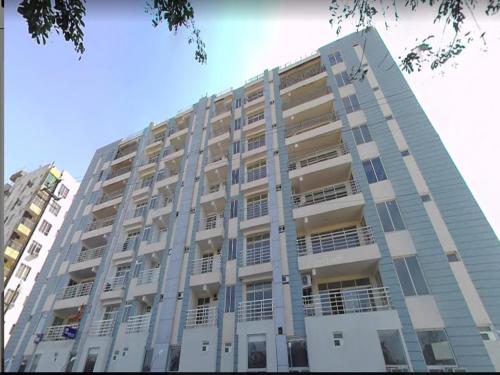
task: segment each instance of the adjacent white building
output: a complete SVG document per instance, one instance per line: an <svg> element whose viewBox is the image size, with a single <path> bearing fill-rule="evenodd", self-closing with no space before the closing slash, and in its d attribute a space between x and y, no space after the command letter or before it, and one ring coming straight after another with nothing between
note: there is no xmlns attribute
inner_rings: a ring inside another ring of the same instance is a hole
<svg viewBox="0 0 500 375"><path fill-rule="evenodd" d="M11 183L4 185L4 324L4 344L8 342L10 334L20 315L26 300L38 279L38 275L44 264L49 252L70 207L79 185L67 171L61 172L52 164L43 166L31 172L19 171L13 174L10 178Z"/></svg>

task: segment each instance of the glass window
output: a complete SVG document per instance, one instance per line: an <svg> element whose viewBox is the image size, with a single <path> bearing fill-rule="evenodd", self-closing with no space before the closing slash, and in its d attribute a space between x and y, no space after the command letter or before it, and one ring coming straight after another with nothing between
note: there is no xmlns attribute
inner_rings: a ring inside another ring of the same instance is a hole
<svg viewBox="0 0 500 375"><path fill-rule="evenodd" d="M247 220L262 216L268 215L268 198L267 193L262 193L247 199L246 212L246 216Z"/></svg>
<svg viewBox="0 0 500 375"><path fill-rule="evenodd" d="M238 200L232 200L231 203L231 209L230 218L234 218L238 216Z"/></svg>
<svg viewBox="0 0 500 375"><path fill-rule="evenodd" d="M246 251L245 262L244 262L246 266L265 263L271 261L270 254L270 240L269 233L263 233L265 234L255 235L247 238L246 243Z"/></svg>
<svg viewBox="0 0 500 375"><path fill-rule="evenodd" d="M148 226L144 228L143 236L142 237L142 241L149 241L151 237L152 227L150 226Z"/></svg>
<svg viewBox="0 0 500 375"><path fill-rule="evenodd" d="M16 277L17 277L23 280L26 280L31 270L31 268L30 267L26 265L21 263L16 273Z"/></svg>
<svg viewBox="0 0 500 375"><path fill-rule="evenodd" d="M181 347L176 345L170 347L170 350L168 362L168 371L175 372L177 372L179 368L179 361L180 359Z"/></svg>
<svg viewBox="0 0 500 375"><path fill-rule="evenodd" d="M58 203L53 200L51 200L51 202L49 204L49 212L57 216L61 208L61 207Z"/></svg>
<svg viewBox="0 0 500 375"><path fill-rule="evenodd" d="M86 361L84 367L83 372L93 372L96 362L99 348L89 348L89 349Z"/></svg>
<svg viewBox="0 0 500 375"><path fill-rule="evenodd" d="M427 366L442 365L456 365L453 353L446 334L444 330L435 330L431 331L423 331L417 332L418 337L424 356Z"/></svg>
<svg viewBox="0 0 500 375"><path fill-rule="evenodd" d="M260 281L258 282L248 283L246 286L246 301L260 301L266 299L272 299L272 283L269 281Z"/></svg>
<svg viewBox="0 0 500 375"><path fill-rule="evenodd" d="M255 163L248 166L247 169L247 182L249 182L253 181L266 177L267 173L266 168L266 163L265 159Z"/></svg>
<svg viewBox="0 0 500 375"><path fill-rule="evenodd" d="M66 198L69 192L69 189L63 184L61 184L61 186L59 190L59 196L63 197L61 198Z"/></svg>
<svg viewBox="0 0 500 375"><path fill-rule="evenodd" d="M408 150L405 150L401 152L401 154L403 157L408 156L410 155L408 154L410 154Z"/></svg>
<svg viewBox="0 0 500 375"><path fill-rule="evenodd" d="M351 83L351 82L348 75L346 71L344 71L340 73L335 75L338 87L341 87Z"/></svg>
<svg viewBox="0 0 500 375"><path fill-rule="evenodd" d="M232 184L235 185L233 184L238 184L239 182L239 169L236 169L232 171Z"/></svg>
<svg viewBox="0 0 500 375"><path fill-rule="evenodd" d="M241 107L241 102L242 104L241 98L237 98L239 99L236 99L236 103L235 107L237 108Z"/></svg>
<svg viewBox="0 0 500 375"><path fill-rule="evenodd" d="M400 334L398 330L381 330L376 332L378 332L379 340L383 354L386 365L406 365L407 363L406 357L403 345Z"/></svg>
<svg viewBox="0 0 500 375"><path fill-rule="evenodd" d="M343 333L340 331L335 331L337 332L333 332L334 346L337 347L343 346Z"/></svg>
<svg viewBox="0 0 500 375"><path fill-rule="evenodd" d="M447 258L449 262L456 262L460 261L460 259L458 255L459 254L455 252L453 253L447 254Z"/></svg>
<svg viewBox="0 0 500 375"><path fill-rule="evenodd" d="M158 200L158 196L156 195L154 196L152 196L150 200L149 207L149 208L154 209L152 208L156 208Z"/></svg>
<svg viewBox="0 0 500 375"><path fill-rule="evenodd" d="M421 197L422 202L426 202L431 201L431 199L429 195L427 194L423 195Z"/></svg>
<svg viewBox="0 0 500 375"><path fill-rule="evenodd" d="M233 154L237 154L240 153L240 141L237 141L233 143Z"/></svg>
<svg viewBox="0 0 500 375"><path fill-rule="evenodd" d="M363 166L369 183L373 183L388 179L379 157L369 160L363 161Z"/></svg>
<svg viewBox="0 0 500 375"><path fill-rule="evenodd" d="M247 339L248 341L248 369L267 369L266 350L266 338L265 334L260 334L258 335L248 335Z"/></svg>
<svg viewBox="0 0 500 375"><path fill-rule="evenodd" d="M52 226L52 224L51 224L45 220L43 220L40 226L39 231L43 233L44 235L48 235Z"/></svg>
<svg viewBox="0 0 500 375"><path fill-rule="evenodd" d="M294 338L288 340L288 359L290 368L303 368L309 366L308 361L306 339L298 339Z"/></svg>
<svg viewBox="0 0 500 375"><path fill-rule="evenodd" d="M365 143L372 141L371 135L368 129L367 125L361 125L363 126L353 128L352 131L357 145Z"/></svg>
<svg viewBox="0 0 500 375"><path fill-rule="evenodd" d="M334 65L339 63L343 61L342 57L341 56L340 52L337 51L337 52L328 55L329 60L331 65Z"/></svg>
<svg viewBox="0 0 500 375"><path fill-rule="evenodd" d="M261 135L254 137L248 139L247 147L247 151L252 151L250 150L256 149L260 147L265 146L265 134L261 134Z"/></svg>
<svg viewBox="0 0 500 375"><path fill-rule="evenodd" d="M405 296L422 295L430 294L429 293L423 274L416 258L416 256L410 256L408 257L394 259L395 268L399 279L402 286L403 292Z"/></svg>
<svg viewBox="0 0 500 375"><path fill-rule="evenodd" d="M235 310L235 286L233 285L229 285L231 286L226 286L225 301L225 312L234 312Z"/></svg>
<svg viewBox="0 0 500 375"><path fill-rule="evenodd" d="M385 232L389 232L402 230L406 229L398 207L396 201L392 199L392 201L377 203L377 209L384 231Z"/></svg>
<svg viewBox="0 0 500 375"><path fill-rule="evenodd" d="M235 120L234 125L234 130L238 130L241 129L241 118L239 118Z"/></svg>
<svg viewBox="0 0 500 375"><path fill-rule="evenodd" d="M347 96L346 98L342 98L346 112L347 113L355 112L356 111L360 109L360 105L357 96L355 94Z"/></svg>
<svg viewBox="0 0 500 375"><path fill-rule="evenodd" d="M228 260L231 260L236 259L236 253L237 239L229 239L229 247L228 256Z"/></svg>
<svg viewBox="0 0 500 375"><path fill-rule="evenodd" d="M29 255L38 256L39 253L42 247L43 246L39 243L35 241L32 241L27 251Z"/></svg>

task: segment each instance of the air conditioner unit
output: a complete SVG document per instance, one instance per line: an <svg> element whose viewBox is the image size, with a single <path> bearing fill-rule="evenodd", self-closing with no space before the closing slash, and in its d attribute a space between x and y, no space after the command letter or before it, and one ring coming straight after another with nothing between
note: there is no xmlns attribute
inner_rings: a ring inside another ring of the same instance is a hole
<svg viewBox="0 0 500 375"><path fill-rule="evenodd" d="M310 274L305 274L307 275L302 275L301 280L302 278L302 286L303 288L307 288L312 286L312 278Z"/></svg>

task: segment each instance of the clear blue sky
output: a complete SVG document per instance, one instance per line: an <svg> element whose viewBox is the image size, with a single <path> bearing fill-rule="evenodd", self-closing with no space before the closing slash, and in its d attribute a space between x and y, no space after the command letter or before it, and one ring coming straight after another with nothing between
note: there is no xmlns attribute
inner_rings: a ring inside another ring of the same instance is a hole
<svg viewBox="0 0 500 375"><path fill-rule="evenodd" d="M5 180L13 171L23 168L29 170L52 161L78 179L83 176L96 149L145 128L152 121L158 122L173 117L179 110L190 106L206 94L211 95L231 87L240 87L248 78L306 55L337 38L328 21L330 0L299 1L293 0L243 0L194 1L195 19L207 47L208 65L201 65L194 60L194 46L187 45L187 34L181 31L174 36L164 24L153 29L150 16L144 12L145 0L88 0L84 43L87 50L80 62L72 46L59 35L51 34L47 46L38 46L28 35L26 23L16 11L18 1L8 0L5 5ZM497 89L500 85L500 74L496 73L500 59L500 32L495 17L486 18L476 14L479 25L487 32L488 52L483 54L477 46L468 47L456 62L446 66L444 75L428 69L405 77L495 231L500 235L500 204L498 198L500 174L484 172L498 170L498 141L500 133ZM401 22L389 22L391 28L387 31L380 22L375 24L393 57L401 56L410 45L431 33L441 35L442 24L433 24L433 13L407 16L400 12ZM343 35L354 31L354 26L345 25Z"/></svg>

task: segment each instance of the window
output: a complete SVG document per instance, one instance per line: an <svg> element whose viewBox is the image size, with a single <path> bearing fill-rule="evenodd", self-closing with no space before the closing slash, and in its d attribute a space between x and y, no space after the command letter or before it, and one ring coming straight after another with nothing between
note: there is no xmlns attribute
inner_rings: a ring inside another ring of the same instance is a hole
<svg viewBox="0 0 500 375"><path fill-rule="evenodd" d="M263 234L250 236L246 238L246 249L245 264L246 266L265 263L270 261L270 237L268 232Z"/></svg>
<svg viewBox="0 0 500 375"><path fill-rule="evenodd" d="M89 348L88 353L84 367L83 372L87 373L88 372L93 372L96 362L98 354L99 348Z"/></svg>
<svg viewBox="0 0 500 375"><path fill-rule="evenodd" d="M168 371L175 372L177 372L179 368L179 363L181 351L181 347L177 345L173 346L170 346L170 350L168 360Z"/></svg>
<svg viewBox="0 0 500 375"><path fill-rule="evenodd" d="M362 162L366 175L367 175L368 183L373 183L385 180L387 179L383 166L379 157L373 159L367 160Z"/></svg>
<svg viewBox="0 0 500 375"><path fill-rule="evenodd" d="M356 111L360 109L360 105L357 96L355 94L347 96L346 98L342 98L346 112L347 113L355 112Z"/></svg>
<svg viewBox="0 0 500 375"><path fill-rule="evenodd" d="M241 129L241 118L239 118L235 120L234 123L234 129L235 131Z"/></svg>
<svg viewBox="0 0 500 375"><path fill-rule="evenodd" d="M247 339L248 341L248 369L259 369L264 370L267 368L266 351L266 338L265 334L259 334L257 335L248 335Z"/></svg>
<svg viewBox="0 0 500 375"><path fill-rule="evenodd" d="M143 232L142 241L149 241L151 237L152 226L148 226L146 227L145 227Z"/></svg>
<svg viewBox="0 0 500 375"><path fill-rule="evenodd" d="M346 71L344 71L340 73L335 75L335 78L337 82L338 87L341 87L351 83L351 82L348 75Z"/></svg>
<svg viewBox="0 0 500 375"><path fill-rule="evenodd" d="M266 177L266 163L265 159L255 163L248 166L247 169L247 182L258 180L258 179Z"/></svg>
<svg viewBox="0 0 500 375"><path fill-rule="evenodd" d="M395 200L377 203L377 210L385 233L386 232L391 232L405 229L405 225L401 216L400 211L397 204Z"/></svg>
<svg viewBox="0 0 500 375"><path fill-rule="evenodd" d="M238 216L238 200L232 200L231 203L231 207L230 218L234 218Z"/></svg>
<svg viewBox="0 0 500 375"><path fill-rule="evenodd" d="M352 129L353 134L357 145L373 141L367 125L366 124L359 127L356 127Z"/></svg>
<svg viewBox="0 0 500 375"><path fill-rule="evenodd" d="M429 294L429 293L424 277L417 260L415 256L411 256L402 258L394 259L394 263L398 277L402 287L403 293L405 296L424 295Z"/></svg>
<svg viewBox="0 0 500 375"><path fill-rule="evenodd" d="M209 347L209 341L202 341L202 351L204 352L208 351Z"/></svg>
<svg viewBox="0 0 500 375"><path fill-rule="evenodd" d="M127 322L129 317L133 315L134 311L133 309L133 305L131 303L127 303L124 307L124 314L123 312L122 322Z"/></svg>
<svg viewBox="0 0 500 375"><path fill-rule="evenodd" d="M238 184L239 182L239 169L236 169L232 171L232 184L235 185L233 184Z"/></svg>
<svg viewBox="0 0 500 375"><path fill-rule="evenodd" d="M236 99L235 107L237 108L241 107L242 102L241 98L237 98L239 99Z"/></svg>
<svg viewBox="0 0 500 375"><path fill-rule="evenodd" d="M59 190L59 196L63 197L61 198L66 198L69 192L69 189L63 184L61 184L61 186Z"/></svg>
<svg viewBox="0 0 500 375"><path fill-rule="evenodd" d="M237 141L233 143L233 154L237 154L240 153L240 141Z"/></svg>
<svg viewBox="0 0 500 375"><path fill-rule="evenodd" d="M268 214L268 197L267 193L262 193L247 199L246 212L246 219L249 220L257 217L264 216Z"/></svg>
<svg viewBox="0 0 500 375"><path fill-rule="evenodd" d="M152 209L156 208L158 200L158 196L156 195L154 196L152 196L150 200L149 207L151 209Z"/></svg>
<svg viewBox="0 0 500 375"><path fill-rule="evenodd" d="M333 332L333 339L334 345L335 347L339 347L343 346L344 341L343 338L343 333L340 331L335 331L337 332Z"/></svg>
<svg viewBox="0 0 500 375"><path fill-rule="evenodd" d="M35 241L32 241L27 251L29 255L38 256L39 253L42 247L43 246L39 243Z"/></svg>
<svg viewBox="0 0 500 375"><path fill-rule="evenodd" d="M6 290L4 298L5 307L5 309L8 308L8 305L14 304L19 294L19 290L13 291L15 290L9 289Z"/></svg>
<svg viewBox="0 0 500 375"><path fill-rule="evenodd" d="M424 356L425 361L428 366L456 365L453 353L446 334L444 330L434 330L432 331L423 331L417 332L417 334Z"/></svg>
<svg viewBox="0 0 500 375"><path fill-rule="evenodd" d="M28 266L22 263L21 264L16 273L16 277L17 277L25 281L27 278L31 270L32 269Z"/></svg>
<svg viewBox="0 0 500 375"><path fill-rule="evenodd" d="M343 62L343 60L341 56L340 52L337 51L337 52L328 55L329 60L331 65L333 65L337 64L341 62Z"/></svg>
<svg viewBox="0 0 500 375"><path fill-rule="evenodd" d="M261 135L254 137L248 139L247 144L247 151L250 151L256 149L260 147L265 146L265 134L261 134Z"/></svg>
<svg viewBox="0 0 500 375"><path fill-rule="evenodd" d="M454 252L452 253L446 254L447 258L449 262L459 262L460 260L458 253Z"/></svg>
<svg viewBox="0 0 500 375"><path fill-rule="evenodd" d="M52 200L49 204L49 212L57 216L61 208L61 206L56 202Z"/></svg>
<svg viewBox="0 0 500 375"><path fill-rule="evenodd" d="M411 155L410 154L408 150L403 150L405 151L401 151L401 154L403 157Z"/></svg>
<svg viewBox="0 0 500 375"><path fill-rule="evenodd" d="M403 345L400 334L398 330L381 330L377 331L380 343L384 358L385 364L389 366L394 365L406 365L407 363L406 357Z"/></svg>
<svg viewBox="0 0 500 375"><path fill-rule="evenodd" d="M225 343L224 346L224 352L227 353L231 353L232 349L232 343Z"/></svg>
<svg viewBox="0 0 500 375"><path fill-rule="evenodd" d="M122 248L122 251L131 250L135 250L137 243L138 245L138 240L140 233L139 231L133 231L135 232L128 233L125 241Z"/></svg>
<svg viewBox="0 0 500 375"><path fill-rule="evenodd" d="M290 368L305 368L309 366L308 361L306 340L304 339L293 338L288 340L288 360Z"/></svg>
<svg viewBox="0 0 500 375"><path fill-rule="evenodd" d="M431 199L429 195L427 194L423 195L421 195L421 198L422 202L426 202L431 201Z"/></svg>
<svg viewBox="0 0 500 375"><path fill-rule="evenodd" d="M144 216L145 212L146 214L147 206L148 206L147 202L142 202L137 205L134 214L133 218L134 217Z"/></svg>
<svg viewBox="0 0 500 375"><path fill-rule="evenodd" d="M52 224L51 224L45 220L43 220L40 226L39 231L43 233L44 235L48 235L49 232L52 226Z"/></svg>
<svg viewBox="0 0 500 375"><path fill-rule="evenodd" d="M484 326L482 327L478 327L480 335L484 342L485 341L493 341L495 340L495 336L490 327L488 326Z"/></svg>
<svg viewBox="0 0 500 375"><path fill-rule="evenodd" d="M228 256L228 260L231 260L236 259L236 255L237 239L229 239L229 247Z"/></svg>
<svg viewBox="0 0 500 375"><path fill-rule="evenodd" d="M225 297L225 312L234 312L235 310L235 286L233 285L229 285L231 286L226 286Z"/></svg>

